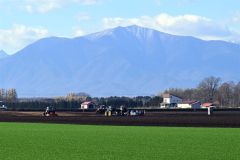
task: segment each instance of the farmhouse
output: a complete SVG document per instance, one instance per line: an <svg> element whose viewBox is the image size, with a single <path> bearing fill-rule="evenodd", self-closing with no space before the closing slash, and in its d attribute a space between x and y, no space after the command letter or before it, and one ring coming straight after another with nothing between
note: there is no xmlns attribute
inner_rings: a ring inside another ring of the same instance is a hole
<svg viewBox="0 0 240 160"><path fill-rule="evenodd" d="M177 104L177 107L180 108L191 108L196 109L201 108L201 103L198 101L187 101Z"/></svg>
<svg viewBox="0 0 240 160"><path fill-rule="evenodd" d="M163 96L163 103L161 103L161 108L172 108L177 107L177 104L182 103L182 98L179 97L171 94L165 94L161 95Z"/></svg>
<svg viewBox="0 0 240 160"><path fill-rule="evenodd" d="M87 102L83 102L81 105L81 109L95 109L96 108L96 104L95 103L90 101L85 101Z"/></svg>

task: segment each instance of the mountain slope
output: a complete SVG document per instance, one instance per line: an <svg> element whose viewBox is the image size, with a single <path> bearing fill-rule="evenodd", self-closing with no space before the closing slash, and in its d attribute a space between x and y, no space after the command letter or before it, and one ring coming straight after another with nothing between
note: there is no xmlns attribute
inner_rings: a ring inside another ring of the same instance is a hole
<svg viewBox="0 0 240 160"><path fill-rule="evenodd" d="M70 39L53 37L42 39L28 46L9 58L0 61L0 68L1 72L0 83L0 88L16 88L20 96L52 96L65 95L69 92L86 92L95 96L126 95L147 95L156 93L170 87L190 87L195 85L203 78L211 75L218 76L228 80L239 80L240 74L237 67L240 61L240 46L238 45L221 41L204 41L191 37L177 36L171 35L154 30L135 26L119 27L81 37Z"/></svg>
<svg viewBox="0 0 240 160"><path fill-rule="evenodd" d="M0 59L1 59L5 58L9 56L5 51L1 50L0 51Z"/></svg>

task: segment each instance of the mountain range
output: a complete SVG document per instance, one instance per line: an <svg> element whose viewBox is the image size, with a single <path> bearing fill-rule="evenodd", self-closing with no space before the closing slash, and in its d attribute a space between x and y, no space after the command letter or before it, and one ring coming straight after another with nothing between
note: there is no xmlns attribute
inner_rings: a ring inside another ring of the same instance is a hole
<svg viewBox="0 0 240 160"><path fill-rule="evenodd" d="M1 59L5 58L9 56L4 50L0 50L0 59Z"/></svg>
<svg viewBox="0 0 240 160"><path fill-rule="evenodd" d="M58 96L65 95L70 92L86 92L93 96L123 96L150 95L158 93L170 87L193 87L197 85L199 81L208 76L215 76L220 77L224 80L240 80L240 74L238 67L240 63L240 45L221 41L206 41L192 37L172 35L147 28L136 26L129 26L127 27L118 27L80 37L72 38L51 37L41 39L27 46L10 57L0 60L0 88L16 88L19 96L23 97L28 96Z"/></svg>

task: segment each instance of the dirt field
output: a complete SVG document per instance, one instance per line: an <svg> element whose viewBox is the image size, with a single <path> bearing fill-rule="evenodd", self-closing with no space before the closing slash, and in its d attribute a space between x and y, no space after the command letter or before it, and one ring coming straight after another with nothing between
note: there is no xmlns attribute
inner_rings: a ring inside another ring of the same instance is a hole
<svg viewBox="0 0 240 160"><path fill-rule="evenodd" d="M145 116L139 117L132 117L128 116L122 117L105 117L102 115L97 115L93 112L57 112L58 117L43 117L41 112L27 112L5 111L0 111L0 122L28 122L51 123L84 124L105 125L122 125L129 126L127 125L142 126L181 126L204 127L240 127L240 111L227 111L215 112L213 116L208 116L206 112L175 112L177 111L171 112L147 112Z"/></svg>

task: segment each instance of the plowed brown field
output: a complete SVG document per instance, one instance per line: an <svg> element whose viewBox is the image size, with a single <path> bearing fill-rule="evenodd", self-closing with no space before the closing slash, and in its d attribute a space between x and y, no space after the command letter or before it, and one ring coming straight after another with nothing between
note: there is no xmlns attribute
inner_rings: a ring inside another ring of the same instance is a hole
<svg viewBox="0 0 240 160"><path fill-rule="evenodd" d="M43 117L41 112L28 112L6 111L0 111L0 122L26 122L49 123L55 123L76 124L99 125L113 125L136 126L178 126L201 127L240 127L240 111L227 111L215 112L212 116L208 116L206 112L183 112L179 111L163 112L146 112L146 116L136 117L127 116L121 117L105 117L102 115L97 115L93 112L57 112L58 116L56 117Z"/></svg>

